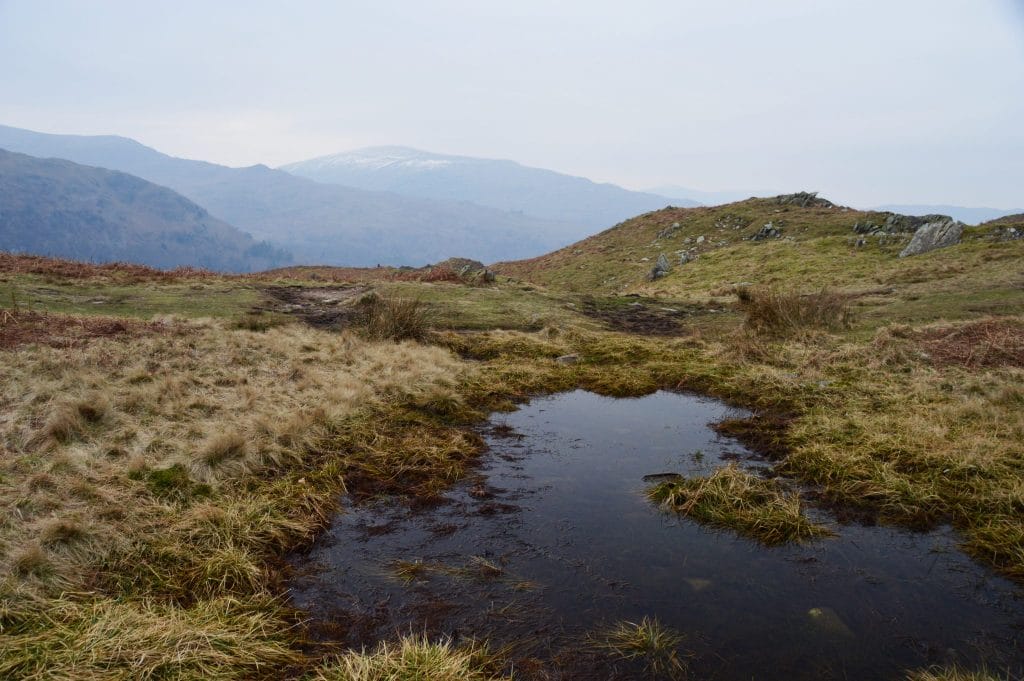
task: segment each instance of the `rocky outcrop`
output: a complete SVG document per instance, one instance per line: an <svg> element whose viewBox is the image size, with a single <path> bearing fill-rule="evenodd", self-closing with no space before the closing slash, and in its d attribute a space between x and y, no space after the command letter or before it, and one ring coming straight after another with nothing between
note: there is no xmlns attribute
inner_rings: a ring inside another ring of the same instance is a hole
<svg viewBox="0 0 1024 681"><path fill-rule="evenodd" d="M900 258L923 254L930 251L955 245L959 243L963 232L963 224L949 217L937 216L941 219L926 223L917 228L910 242L899 255Z"/></svg>
<svg viewBox="0 0 1024 681"><path fill-rule="evenodd" d="M798 192L793 194L780 195L775 197L775 202L781 205L792 205L800 207L822 207L826 208L835 206L832 202L817 196L817 192Z"/></svg>

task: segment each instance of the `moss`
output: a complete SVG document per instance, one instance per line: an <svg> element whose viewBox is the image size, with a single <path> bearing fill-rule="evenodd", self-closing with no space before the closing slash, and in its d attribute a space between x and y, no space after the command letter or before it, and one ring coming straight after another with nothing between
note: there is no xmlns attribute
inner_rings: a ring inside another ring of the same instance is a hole
<svg viewBox="0 0 1024 681"><path fill-rule="evenodd" d="M136 477L144 477L147 487L155 496L165 499L183 500L207 497L212 494L212 489L209 485L193 481L185 467L180 464L176 464L167 468L151 470Z"/></svg>

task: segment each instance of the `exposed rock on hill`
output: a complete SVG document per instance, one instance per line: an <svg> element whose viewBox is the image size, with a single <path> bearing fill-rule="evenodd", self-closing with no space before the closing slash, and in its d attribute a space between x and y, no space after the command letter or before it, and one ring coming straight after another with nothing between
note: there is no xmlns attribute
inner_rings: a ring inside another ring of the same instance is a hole
<svg viewBox="0 0 1024 681"><path fill-rule="evenodd" d="M951 218L945 217L922 225L915 231L910 243L903 250L899 255L900 258L922 254L934 250L958 244L963 232L963 224Z"/></svg>
<svg viewBox="0 0 1024 681"><path fill-rule="evenodd" d="M774 198L775 202L781 205L790 205L802 207L822 207L826 208L835 206L832 202L817 196L817 192L798 192L793 194L779 195Z"/></svg>

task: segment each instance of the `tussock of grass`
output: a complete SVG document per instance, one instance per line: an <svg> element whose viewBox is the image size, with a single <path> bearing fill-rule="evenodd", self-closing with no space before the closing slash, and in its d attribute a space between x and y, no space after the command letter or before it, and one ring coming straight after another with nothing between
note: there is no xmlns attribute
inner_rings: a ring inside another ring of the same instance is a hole
<svg viewBox="0 0 1024 681"><path fill-rule="evenodd" d="M684 660L680 658L680 647L684 640L683 636L674 630L661 624L657 619L645 617L638 623L623 621L596 635L591 636L592 645L597 649L622 659L642 662L646 670L660 678L679 678L685 675L686 667Z"/></svg>
<svg viewBox="0 0 1024 681"><path fill-rule="evenodd" d="M971 671L956 667L935 667L924 670L913 671L907 674L907 681L1009 681L1010 677L1006 675L998 675L987 670Z"/></svg>
<svg viewBox="0 0 1024 681"><path fill-rule="evenodd" d="M293 648L295 634L282 622L276 602L226 599L202 602L186 610L153 602L76 601L62 598L49 601L45 611L23 622L11 616L13 635L7 635L0 661L0 677L27 680L62 680L172 678L197 678L215 680L262 678L267 669L300 662L301 656Z"/></svg>
<svg viewBox="0 0 1024 681"><path fill-rule="evenodd" d="M325 521L351 473L389 475L400 485L407 467L416 469L425 488L456 476L479 445L441 427L429 408L447 412L462 407L456 395L446 395L466 367L448 351L406 342L381 343L290 325L255 334L215 322L178 325L174 334L99 339L80 347L57 349L35 344L4 352L0 391L5 397L0 440L7 453L0 465L0 591L0 678L249 678L274 675L299 660L289 612L268 598L278 583L271 558L308 539ZM344 465L348 452L335 446L345 425L403 403L431 424L434 439L407 439L403 448L372 461L374 429L361 430L347 442L366 454L365 464ZM428 450L434 446L441 457L454 448L460 461L447 471Z"/></svg>
<svg viewBox="0 0 1024 681"><path fill-rule="evenodd" d="M778 483L747 472L735 464L730 464L705 477L691 478L661 483L648 491L649 498L666 508L713 526L730 529L768 545L774 545L792 541L801 541L830 534L828 528L812 523L804 514L798 494L785 492Z"/></svg>
<svg viewBox="0 0 1024 681"><path fill-rule="evenodd" d="M484 647L476 644L458 648L449 640L432 642L424 637L411 636L404 638L395 644L382 643L375 651L351 652L343 655L318 668L312 676L312 681L496 681L508 678L495 671L493 658Z"/></svg>
<svg viewBox="0 0 1024 681"><path fill-rule="evenodd" d="M383 296L375 294L369 294L359 302L362 313L362 328L366 337L373 340L421 340L425 338L432 324L432 316L426 304L418 298L408 298L389 295Z"/></svg>
<svg viewBox="0 0 1024 681"><path fill-rule="evenodd" d="M849 328L852 318L848 297L825 288L813 293L804 293L768 288L741 288L736 291L745 317L745 326L756 333L771 335L789 335L805 329L816 329L837 330Z"/></svg>

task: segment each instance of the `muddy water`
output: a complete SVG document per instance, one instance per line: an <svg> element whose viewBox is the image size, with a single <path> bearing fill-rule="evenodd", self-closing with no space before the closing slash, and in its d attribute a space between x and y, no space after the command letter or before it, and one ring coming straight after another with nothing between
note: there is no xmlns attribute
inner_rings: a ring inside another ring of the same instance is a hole
<svg viewBox="0 0 1024 681"><path fill-rule="evenodd" d="M477 475L454 487L440 504L421 509L393 500L358 506L339 516L311 553L298 559L300 574L293 583L293 599L322 623L324 635L357 646L412 631L517 643L512 655L525 679L540 665L556 670L551 678L645 678L641 665L627 666L592 650L586 635L615 622L653 616L684 634L691 679L898 679L909 669L938 664L982 665L1020 677L1024 668L1024 592L965 558L948 528L925 534L887 528L837 524L821 511L815 517L833 524L839 536L807 545L767 549L726 532L714 531L657 510L643 498L644 475L667 472L702 475L736 457L749 466L765 466L736 442L716 435L707 425L739 413L713 400L664 392L637 399L610 399L579 391L536 400L513 413L495 416L486 435L490 448ZM395 561L419 562L402 579Z"/></svg>

